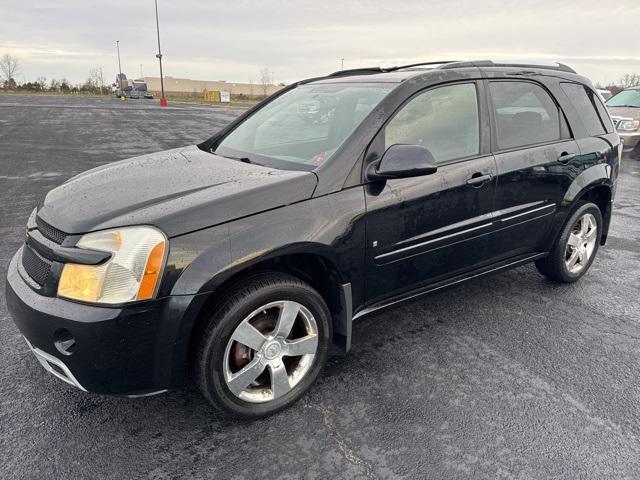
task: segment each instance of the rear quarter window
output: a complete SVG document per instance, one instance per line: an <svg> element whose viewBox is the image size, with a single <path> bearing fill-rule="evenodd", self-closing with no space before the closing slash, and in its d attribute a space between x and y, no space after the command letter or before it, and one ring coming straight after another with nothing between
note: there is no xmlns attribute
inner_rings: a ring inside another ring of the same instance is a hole
<svg viewBox="0 0 640 480"><path fill-rule="evenodd" d="M595 93L584 85L573 83L561 83L562 88L575 108L590 136L596 136L613 132L613 126L607 111L598 97Z"/></svg>

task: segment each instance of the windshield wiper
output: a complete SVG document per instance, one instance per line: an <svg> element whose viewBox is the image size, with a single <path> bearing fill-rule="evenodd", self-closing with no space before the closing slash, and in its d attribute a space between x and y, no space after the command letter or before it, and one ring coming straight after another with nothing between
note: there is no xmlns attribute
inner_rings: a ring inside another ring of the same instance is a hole
<svg viewBox="0 0 640 480"><path fill-rule="evenodd" d="M264 165L251 160L250 158L246 157L236 157L218 154L214 152L216 155L222 156L222 157L238 161L245 163L262 166L264 166Z"/></svg>

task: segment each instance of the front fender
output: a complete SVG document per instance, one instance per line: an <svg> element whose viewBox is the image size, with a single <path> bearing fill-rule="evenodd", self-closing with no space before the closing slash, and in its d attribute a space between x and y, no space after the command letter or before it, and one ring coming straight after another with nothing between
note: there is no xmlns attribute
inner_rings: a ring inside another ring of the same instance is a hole
<svg viewBox="0 0 640 480"><path fill-rule="evenodd" d="M318 256L328 261L338 272L342 283L350 283L352 277L362 277L364 266L364 228L363 219L365 207L362 187L355 187L331 195L315 198L172 239L167 270L162 292L168 295L190 295L211 292L232 276L263 261L292 254L309 254Z"/></svg>

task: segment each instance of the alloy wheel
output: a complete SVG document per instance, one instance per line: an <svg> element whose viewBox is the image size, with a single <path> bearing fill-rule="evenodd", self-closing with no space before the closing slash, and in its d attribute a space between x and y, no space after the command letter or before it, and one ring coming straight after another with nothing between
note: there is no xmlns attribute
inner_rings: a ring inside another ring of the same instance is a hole
<svg viewBox="0 0 640 480"><path fill-rule="evenodd" d="M597 238L597 223L595 217L590 213L586 213L578 219L574 225L568 238L565 250L565 264L569 273L574 274L578 274L587 267L595 249Z"/></svg>
<svg viewBox="0 0 640 480"><path fill-rule="evenodd" d="M283 300L269 303L256 309L241 321L234 331L227 344L223 360L223 371L226 385L235 396L249 403L262 403L274 400L286 394L300 382L309 371L313 364L318 346L318 328L315 318L307 308L295 301Z"/></svg>

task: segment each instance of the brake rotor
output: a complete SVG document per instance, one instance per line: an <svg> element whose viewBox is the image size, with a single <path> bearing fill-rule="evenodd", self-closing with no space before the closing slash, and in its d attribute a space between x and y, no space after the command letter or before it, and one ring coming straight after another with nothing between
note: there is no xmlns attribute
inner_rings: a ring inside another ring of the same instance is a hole
<svg viewBox="0 0 640 480"><path fill-rule="evenodd" d="M236 341L232 353L232 361L233 365L241 369L249 363L253 358L254 351L250 348ZM257 329L260 333L265 334L272 332L275 328L277 317L276 315L265 312L265 313L250 323L252 326Z"/></svg>

